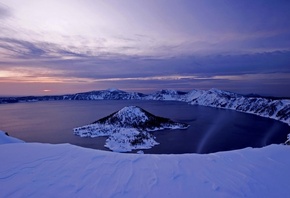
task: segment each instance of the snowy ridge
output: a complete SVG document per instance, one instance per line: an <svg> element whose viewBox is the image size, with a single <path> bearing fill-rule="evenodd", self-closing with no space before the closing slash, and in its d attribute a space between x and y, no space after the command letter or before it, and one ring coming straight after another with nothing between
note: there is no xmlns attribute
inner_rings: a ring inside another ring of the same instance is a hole
<svg viewBox="0 0 290 198"><path fill-rule="evenodd" d="M216 89L204 90L193 90L187 93L173 90L162 90L152 94L145 94L133 92L127 92L116 89L107 89L109 90L94 91L67 95L55 96L38 96L16 97L0 97L0 103L9 103L26 102L37 101L60 100L159 100L164 101L166 100L187 102L193 105L200 105L221 108L236 110L242 112L249 113L281 121L290 125L290 100L277 100L259 97L249 97L229 92Z"/></svg>
<svg viewBox="0 0 290 198"><path fill-rule="evenodd" d="M116 89L106 89L108 90L94 91L88 92L75 94L75 95L71 97L71 100L130 100L134 99L138 100L142 99L143 95L143 94L138 93L134 92L130 93Z"/></svg>
<svg viewBox="0 0 290 198"><path fill-rule="evenodd" d="M252 114L277 120L286 123L290 126L290 100L285 99L283 100L277 100L265 98L253 97L248 97L234 93L226 91L215 89L211 89L207 91L203 90L193 90L185 94L178 94L178 92L157 92L146 97L146 99L157 100L164 100L181 101L186 102L192 105L199 105L212 107L219 108L229 109Z"/></svg>
<svg viewBox="0 0 290 198"><path fill-rule="evenodd" d="M198 154L168 155L154 155L126 154L109 152L83 148L67 144L60 144L56 145L36 143L25 143L23 144L6 144L0 145L0 184L1 188L0 197L100 197L104 198L115 197L169 197L221 197L225 198L238 197L248 197L252 198L261 197L289 197L290 160L289 156L290 146L272 145L257 149L247 148L239 150L202 155Z"/></svg>
<svg viewBox="0 0 290 198"><path fill-rule="evenodd" d="M49 101L66 100L139 100L143 99L146 95L141 93L131 92L127 92L116 89L109 89L105 90L102 90L86 92L73 94L61 95L36 96L11 97L0 97L0 104L12 103L25 102Z"/></svg>
<svg viewBox="0 0 290 198"><path fill-rule="evenodd" d="M253 97L248 97L234 93L226 91L215 89L211 89L207 91L203 90L193 90L185 94L184 93L180 94L178 92L170 91L165 91L157 92L146 97L146 99L157 100L164 100L181 101L186 102L193 105L199 105L212 107L219 108L229 109L252 114L277 120L286 123L290 126L290 100L277 100L265 98Z"/></svg>
<svg viewBox="0 0 290 198"><path fill-rule="evenodd" d="M110 136L106 141L105 146L114 151L121 152L125 152L130 151L133 149L147 149L153 146L158 144L155 140L154 136L148 133L148 131L153 131L167 129L186 129L189 125L182 123L173 122L169 119L156 116L144 110L139 107L133 106L129 106L123 108L120 110L89 125L87 125L73 129L75 135L82 137L89 137Z"/></svg>
<svg viewBox="0 0 290 198"><path fill-rule="evenodd" d="M193 105L200 105L228 109L234 110L242 112L254 114L260 116L269 118L281 121L290 125L290 100L275 100L263 98L257 98L247 97L233 93L214 89L207 91L198 91L193 94L191 92L190 96L185 101Z"/></svg>
<svg viewBox="0 0 290 198"><path fill-rule="evenodd" d="M180 91L165 89L167 90L162 90L155 93L149 95L143 98L143 99L148 100L165 100L178 101L182 100L184 96L187 93L185 92L178 92Z"/></svg>

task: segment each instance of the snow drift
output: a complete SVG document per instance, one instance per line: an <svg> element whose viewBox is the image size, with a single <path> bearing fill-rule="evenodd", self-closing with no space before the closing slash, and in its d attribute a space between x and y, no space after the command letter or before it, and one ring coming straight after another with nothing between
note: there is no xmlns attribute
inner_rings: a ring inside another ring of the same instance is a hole
<svg viewBox="0 0 290 198"><path fill-rule="evenodd" d="M0 130L0 146L1 144L16 143L23 143L25 142L21 140L10 136L6 133Z"/></svg>
<svg viewBox="0 0 290 198"><path fill-rule="evenodd" d="M109 197L224 197L289 197L290 160L289 156L290 146L272 145L257 149L248 148L240 150L203 155L199 154L167 155L145 155L116 153L83 148L67 144L55 145L36 143L29 143L19 144L0 144L0 184L1 188L0 197Z"/></svg>

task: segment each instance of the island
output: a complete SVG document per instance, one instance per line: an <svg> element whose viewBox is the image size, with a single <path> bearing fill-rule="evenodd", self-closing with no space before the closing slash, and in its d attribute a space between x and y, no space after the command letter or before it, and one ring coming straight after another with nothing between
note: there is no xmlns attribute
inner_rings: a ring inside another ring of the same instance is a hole
<svg viewBox="0 0 290 198"><path fill-rule="evenodd" d="M103 118L96 121L91 124L79 127L73 129L74 134L83 137L93 137L108 136L105 146L106 147L113 151L120 152L126 152L138 149L147 149L151 148L159 143L155 140L156 138L149 132L167 129L185 129L189 127L189 124L183 123L175 122L167 118L156 116L141 108L136 106L127 106L116 112L108 116Z"/></svg>

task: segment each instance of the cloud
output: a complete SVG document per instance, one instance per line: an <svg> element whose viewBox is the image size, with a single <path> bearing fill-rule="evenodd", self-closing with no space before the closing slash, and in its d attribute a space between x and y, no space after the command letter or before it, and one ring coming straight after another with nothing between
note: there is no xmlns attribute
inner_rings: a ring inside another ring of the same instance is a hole
<svg viewBox="0 0 290 198"><path fill-rule="evenodd" d="M0 4L0 20L6 19L12 16L12 14L9 8L5 5L1 3Z"/></svg>
<svg viewBox="0 0 290 198"><path fill-rule="evenodd" d="M69 48L52 43L42 42L33 42L8 38L0 38L0 48L6 52L1 55L10 54L1 60L0 64L0 68L5 68L9 65L18 69L21 68L33 70L35 68L42 68L47 70L56 71L50 74L66 77L69 76L77 78L94 79L141 78L148 78L158 76L187 76L210 77L220 75L238 75L258 73L280 73L284 72L289 73L290 51L275 51L259 53L238 54L228 55L221 54L203 55L193 55L189 56L181 55L177 55L174 57L131 55L125 55L121 53L115 53L103 52L95 53L85 50L79 51L77 47L73 47Z"/></svg>
<svg viewBox="0 0 290 198"><path fill-rule="evenodd" d="M15 53L16 57L21 58L26 58L40 56L46 53L45 52L45 51L39 47L38 47L34 44L30 42L15 39L7 38L0 38L0 48L2 48L5 50Z"/></svg>

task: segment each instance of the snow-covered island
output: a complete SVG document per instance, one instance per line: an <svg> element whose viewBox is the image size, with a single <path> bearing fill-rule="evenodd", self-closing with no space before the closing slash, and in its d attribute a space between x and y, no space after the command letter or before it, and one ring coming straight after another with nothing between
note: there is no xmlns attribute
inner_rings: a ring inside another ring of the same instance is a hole
<svg viewBox="0 0 290 198"><path fill-rule="evenodd" d="M118 111L91 124L76 128L73 129L75 135L82 137L93 137L108 136L105 146L113 151L120 152L125 152L137 149L148 149L158 144L155 140L155 137L149 132L154 131L168 129L185 129L189 127L189 124L175 122L169 119L156 116L150 113L139 107L135 106L129 106L125 107Z"/></svg>
<svg viewBox="0 0 290 198"><path fill-rule="evenodd" d="M129 197L165 197L169 198L180 197L212 197L235 198L246 197L252 198L261 197L289 197L290 160L289 156L290 146L280 145L272 145L262 148L247 148L238 150L208 154L157 155L148 154L144 155L116 153L84 148L68 144L61 144L57 145L38 143L27 143L0 132L0 187L0 197L74 197L84 197L89 198L98 197L107 198L114 197L118 198Z"/></svg>

